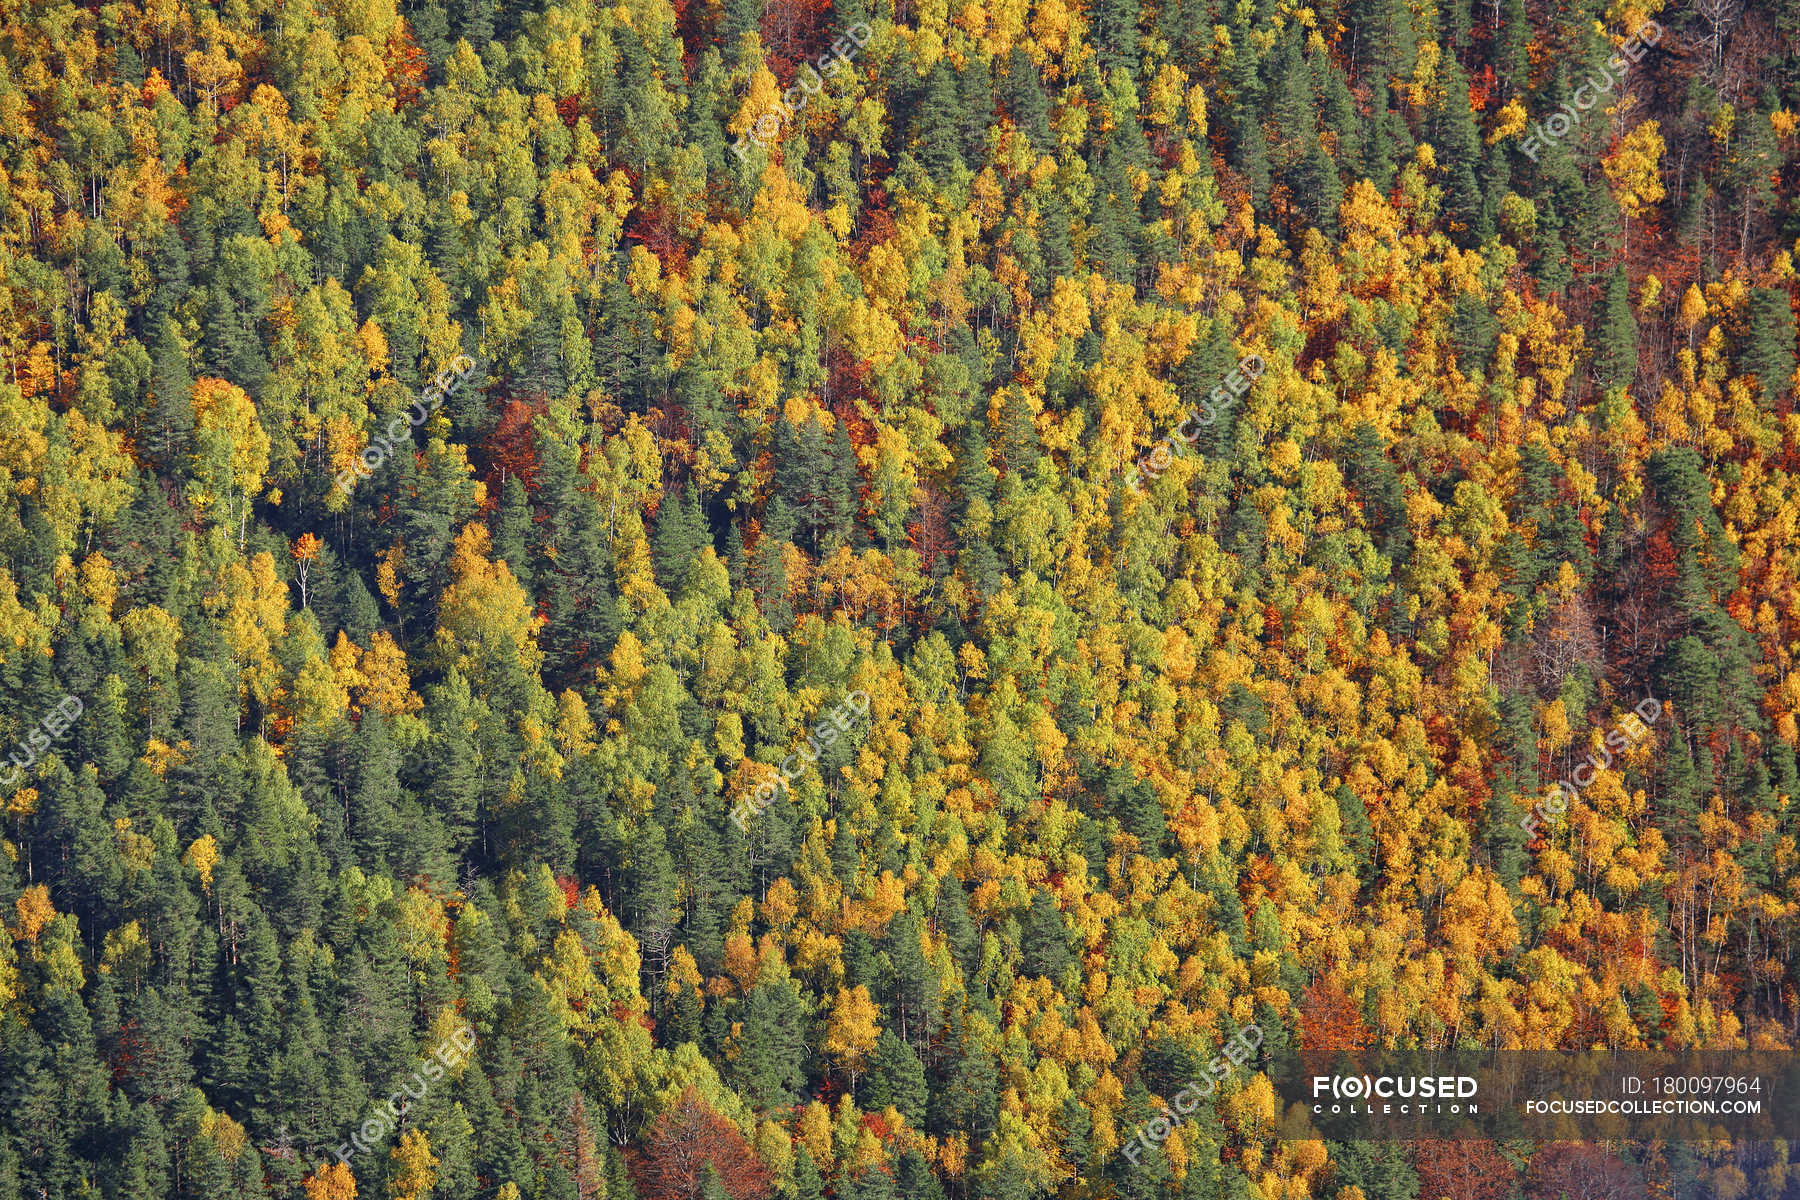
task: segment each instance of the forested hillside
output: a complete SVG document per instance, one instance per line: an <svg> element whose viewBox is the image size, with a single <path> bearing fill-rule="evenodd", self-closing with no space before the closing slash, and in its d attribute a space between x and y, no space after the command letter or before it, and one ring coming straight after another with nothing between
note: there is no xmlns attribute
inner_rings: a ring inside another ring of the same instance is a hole
<svg viewBox="0 0 1800 1200"><path fill-rule="evenodd" d="M1236 1200L1800 1196L1786 1143L1688 1147L1280 1141L1270 1081L1250 1062L1159 1138L1139 1132L1244 1029L1260 1031L1259 1054L1368 1046L1788 1048L1800 1037L1796 744L1800 741L1800 416L1795 409L1800 173L1800 8L1738 0L1327 0L618 0L4 0L0 32L0 748L0 1198L390 1200Z"/></svg>

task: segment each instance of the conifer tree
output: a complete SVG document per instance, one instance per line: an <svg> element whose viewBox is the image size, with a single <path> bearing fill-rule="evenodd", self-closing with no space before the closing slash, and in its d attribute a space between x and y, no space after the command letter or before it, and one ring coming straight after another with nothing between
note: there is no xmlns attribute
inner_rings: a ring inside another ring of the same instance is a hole
<svg viewBox="0 0 1800 1200"><path fill-rule="evenodd" d="M1594 362L1594 374L1599 387L1606 388L1628 385L1635 379L1638 359L1637 326L1631 310L1628 281L1622 266L1615 268L1607 280L1599 316Z"/></svg>
<svg viewBox="0 0 1800 1200"><path fill-rule="evenodd" d="M1786 290L1773 288L1757 288L1752 291L1749 303L1749 317L1741 363L1745 372L1757 378L1767 403L1791 392L1795 363L1796 326L1791 303Z"/></svg>

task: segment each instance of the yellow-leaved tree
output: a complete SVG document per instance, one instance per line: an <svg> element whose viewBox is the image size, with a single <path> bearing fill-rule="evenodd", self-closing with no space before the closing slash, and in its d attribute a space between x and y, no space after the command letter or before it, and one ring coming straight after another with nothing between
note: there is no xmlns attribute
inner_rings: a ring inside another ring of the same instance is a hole
<svg viewBox="0 0 1800 1200"><path fill-rule="evenodd" d="M202 513L216 510L222 514L221 524L228 529L235 523L239 548L244 545L251 501L260 489L270 463L271 441L258 420L255 404L239 387L223 380L204 378L195 382L191 401L195 424L193 471L196 489L189 496Z"/></svg>
<svg viewBox="0 0 1800 1200"><path fill-rule="evenodd" d="M440 604L437 642L450 664L472 677L482 677L503 663L535 676L543 659L535 638L544 621L506 564L490 560L490 534L485 525L471 523L456 537L450 563L451 579Z"/></svg>
<svg viewBox="0 0 1800 1200"><path fill-rule="evenodd" d="M347 1163L325 1164L302 1181L307 1200L355 1200L357 1193L355 1178Z"/></svg>
<svg viewBox="0 0 1800 1200"><path fill-rule="evenodd" d="M439 1161L431 1152L427 1135L422 1129L407 1129L390 1152L390 1158L396 1163L389 1184L389 1192L393 1200L426 1200L435 1184Z"/></svg>

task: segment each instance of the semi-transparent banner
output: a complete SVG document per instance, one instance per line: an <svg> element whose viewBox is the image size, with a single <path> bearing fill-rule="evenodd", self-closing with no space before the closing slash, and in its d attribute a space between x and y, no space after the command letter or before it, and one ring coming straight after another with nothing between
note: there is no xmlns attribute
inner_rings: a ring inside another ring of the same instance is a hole
<svg viewBox="0 0 1800 1200"><path fill-rule="evenodd" d="M1310 1054L1278 1060L1268 1070L1279 1100L1282 1137L1411 1141L1458 1137L1582 1141L1620 1139L1706 1142L1800 1138L1800 1063L1793 1052L1537 1051L1366 1051L1335 1055Z"/></svg>

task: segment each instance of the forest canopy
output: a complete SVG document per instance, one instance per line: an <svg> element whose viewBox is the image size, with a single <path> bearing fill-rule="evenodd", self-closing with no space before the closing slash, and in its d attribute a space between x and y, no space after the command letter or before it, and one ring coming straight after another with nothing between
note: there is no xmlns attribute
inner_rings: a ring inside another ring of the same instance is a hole
<svg viewBox="0 0 1800 1200"><path fill-rule="evenodd" d="M0 0L0 1112L0 1196L121 1200L1111 1200L1554 1200L1568 1194L1794 1197L1786 1142L1692 1147L1295 1141L1276 1138L1270 1056L1376 1047L1790 1049L1800 1036L1795 809L1800 679L1800 464L1794 254L1800 250L1800 11L1790 5L1646 0L968 0ZM1160 1138L1141 1131L1233 1044L1251 1057Z"/></svg>

